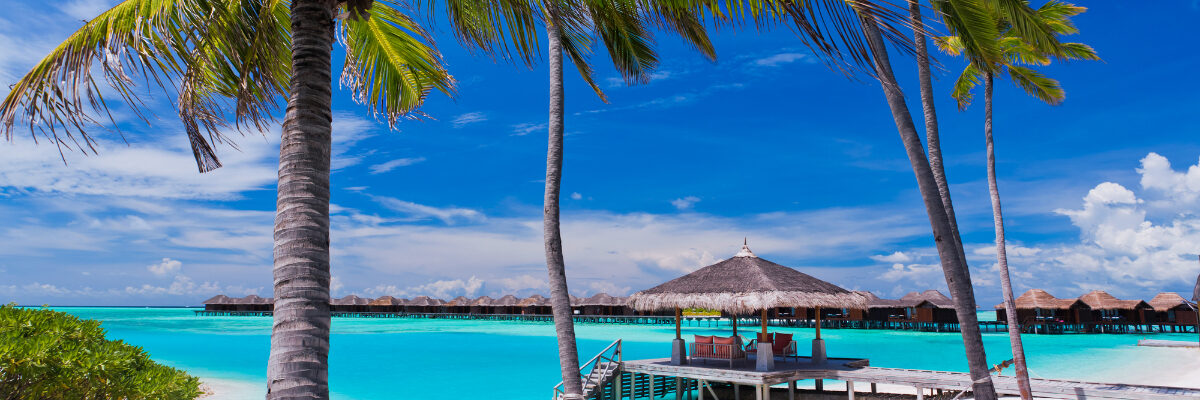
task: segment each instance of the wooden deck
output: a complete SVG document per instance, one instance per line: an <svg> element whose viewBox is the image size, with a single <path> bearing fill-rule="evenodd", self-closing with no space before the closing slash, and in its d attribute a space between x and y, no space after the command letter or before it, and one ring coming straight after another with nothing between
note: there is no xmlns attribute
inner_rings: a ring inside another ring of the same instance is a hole
<svg viewBox="0 0 1200 400"><path fill-rule="evenodd" d="M795 392L795 382L802 380L833 380L858 383L900 385L914 387L914 393L927 389L961 391L970 389L972 381L967 373L923 370L870 367L865 359L831 359L825 365L815 366L804 356L797 360L777 361L775 371L755 372L753 358L731 369L725 364L718 363L675 366L670 364L668 359L631 360L622 362L623 379L637 381L640 375L646 375L652 382L655 378L669 380L682 377L683 387L703 387L717 383L753 386L765 391L768 386L788 384L790 390ZM1141 400L1200 399L1200 389L1047 379L1033 379L1031 383L1034 396L1041 398L1072 399L1136 399ZM1008 376L992 376L998 392L1005 394L1018 394L1015 377Z"/></svg>

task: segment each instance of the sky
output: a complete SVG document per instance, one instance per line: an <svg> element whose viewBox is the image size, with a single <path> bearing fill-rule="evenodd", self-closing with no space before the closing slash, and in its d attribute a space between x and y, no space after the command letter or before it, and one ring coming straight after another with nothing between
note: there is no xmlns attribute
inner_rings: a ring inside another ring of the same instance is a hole
<svg viewBox="0 0 1200 400"><path fill-rule="evenodd" d="M603 50L590 58L610 103L603 103L570 68L566 76L566 130L562 206L563 242L571 291L576 295L633 293L734 255L745 239L756 254L850 289L869 290L888 298L945 285L925 212L910 167L878 83L867 77L847 78L817 60L792 31L721 30L713 33L719 60L712 63L669 34L655 35L661 63L648 84L624 86ZM1099 288L1123 298L1149 298L1162 290L1189 293L1200 269L1200 112L1200 83L1189 77L1200 64L1192 27L1200 12L1196 1L1169 1L1150 6L1103 0L1075 19L1082 32L1068 39L1091 44L1105 61L1054 64L1041 70L1062 82L1068 96L1062 105L1052 107L1030 98L1006 80L997 81L994 122L998 173L1015 291L1043 288L1060 297L1074 297ZM197 305L214 294L271 296L272 237L279 131L232 133L238 148L217 146L224 168L199 175L168 96L149 102L149 125L116 105L120 135L98 128L99 154L64 153L18 127L0 152L0 302L61 305ZM433 93L423 108L429 119L402 122L392 131L335 84L332 191L332 295L466 296L548 293L541 230L549 85L544 62L530 68L466 51L436 16L430 29L458 86L455 98ZM963 61L940 54L934 85L947 172L980 306L989 307L1001 299L985 166L982 103L959 112L948 93ZM0 80L12 84L83 22L115 4L115 0L0 1ZM915 63L893 53L894 66L921 127ZM335 50L335 73L345 54Z"/></svg>

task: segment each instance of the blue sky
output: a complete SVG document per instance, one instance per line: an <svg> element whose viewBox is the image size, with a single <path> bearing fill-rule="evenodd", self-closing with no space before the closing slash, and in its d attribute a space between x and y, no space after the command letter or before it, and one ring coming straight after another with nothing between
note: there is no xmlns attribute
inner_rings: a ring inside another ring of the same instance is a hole
<svg viewBox="0 0 1200 400"><path fill-rule="evenodd" d="M601 103L576 75L567 75L567 131L562 204L566 259L573 293L629 294L732 255L746 236L756 254L847 287L892 296L944 285L916 184L877 83L846 78L818 63L791 31L722 30L714 36L719 59L713 64L668 35L657 36L662 63L650 84L626 88L601 52L592 58L611 103ZM1100 287L1120 297L1149 297L1160 291L1188 292L1200 268L1200 166L1198 82L1188 78L1200 63L1189 26L1200 13L1194 1L1171 1L1150 8L1122 2L1096 2L1076 20L1083 33L1070 39L1091 44L1106 61L1054 65L1043 69L1067 88L1067 101L1058 108L1040 104L1002 80L997 86L995 123L1000 186L1007 220L1010 262L1017 291L1039 286L1066 298ZM34 145L23 129L0 148L0 299L26 304L95 305L193 305L217 293L271 295L271 235L279 130L236 136L240 149L218 148L226 167L205 175L196 173L181 127L168 103L159 101L150 127L121 111L117 114L129 143L102 131L100 155L68 153L65 167L53 145ZM459 84L456 99L434 94L423 109L433 120L402 122L395 132L377 122L341 88L334 93L333 265L334 295L446 296L546 293L540 224L548 79L542 64L531 69L466 53L440 23L434 26L437 43ZM935 85L948 172L981 305L1000 301L985 173L981 105L959 113L947 92L961 61L943 56ZM7 13L0 15L0 80L11 84L87 18L116 3L110 0L76 0L39 4L0 0ZM914 63L893 57L913 109L918 110Z"/></svg>

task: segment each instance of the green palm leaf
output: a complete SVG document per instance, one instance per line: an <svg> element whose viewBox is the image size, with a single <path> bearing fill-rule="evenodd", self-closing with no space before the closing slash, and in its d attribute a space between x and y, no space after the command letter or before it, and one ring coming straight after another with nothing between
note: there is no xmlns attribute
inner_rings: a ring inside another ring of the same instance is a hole
<svg viewBox="0 0 1200 400"><path fill-rule="evenodd" d="M1021 88L1028 94L1042 101L1052 105L1059 105L1065 98L1065 93L1058 81L1050 78L1030 68L1019 66L1009 66L1007 70L1010 77L1017 86Z"/></svg>

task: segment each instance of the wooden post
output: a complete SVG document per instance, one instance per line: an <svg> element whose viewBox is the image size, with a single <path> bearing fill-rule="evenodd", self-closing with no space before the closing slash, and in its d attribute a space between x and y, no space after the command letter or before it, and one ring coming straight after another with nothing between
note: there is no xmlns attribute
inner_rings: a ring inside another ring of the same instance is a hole
<svg viewBox="0 0 1200 400"><path fill-rule="evenodd" d="M816 324L815 339L821 339L820 333L821 329L821 310L820 306L815 308L816 313L815 320Z"/></svg>
<svg viewBox="0 0 1200 400"><path fill-rule="evenodd" d="M795 394L796 388L796 382L795 380L791 380L789 381L788 390L788 399L791 400L796 400Z"/></svg>
<svg viewBox="0 0 1200 400"><path fill-rule="evenodd" d="M681 339L681 309L677 307L675 309L675 327L676 339Z"/></svg>
<svg viewBox="0 0 1200 400"><path fill-rule="evenodd" d="M698 398L698 400L705 400L705 396L704 387L706 383L704 380L698 380L698 386L697 388L699 393Z"/></svg>
<svg viewBox="0 0 1200 400"><path fill-rule="evenodd" d="M848 400L855 400L854 382L850 381L846 381L847 390L848 396Z"/></svg>
<svg viewBox="0 0 1200 400"><path fill-rule="evenodd" d="M675 377L675 400L682 400L682 396L683 382L682 378L678 377Z"/></svg>
<svg viewBox="0 0 1200 400"><path fill-rule="evenodd" d="M616 372L614 388L615 396L614 396L616 400L621 400L623 397L623 373L619 368Z"/></svg>
<svg viewBox="0 0 1200 400"><path fill-rule="evenodd" d="M877 393L877 384L874 382L872 382L871 385L871 393Z"/></svg>
<svg viewBox="0 0 1200 400"><path fill-rule="evenodd" d="M738 336L737 327L738 323L737 319L737 315L733 313L731 313L731 318L732 330L733 336Z"/></svg>
<svg viewBox="0 0 1200 400"><path fill-rule="evenodd" d="M734 393L734 400L740 400L740 389L739 384L733 382L732 386Z"/></svg>
<svg viewBox="0 0 1200 400"><path fill-rule="evenodd" d="M924 392L923 388L917 387L917 400L924 400Z"/></svg>
<svg viewBox="0 0 1200 400"><path fill-rule="evenodd" d="M764 398L763 394L765 385L756 385L755 389L756 395L756 400L764 400Z"/></svg>
<svg viewBox="0 0 1200 400"><path fill-rule="evenodd" d="M816 379L815 382L815 390L819 391L823 391L823 379Z"/></svg>

